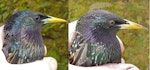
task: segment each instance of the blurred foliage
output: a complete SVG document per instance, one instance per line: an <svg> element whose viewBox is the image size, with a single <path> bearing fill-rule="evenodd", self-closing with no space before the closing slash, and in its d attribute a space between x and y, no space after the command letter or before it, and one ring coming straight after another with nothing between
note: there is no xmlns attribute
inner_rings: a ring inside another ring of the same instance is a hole
<svg viewBox="0 0 150 70"><path fill-rule="evenodd" d="M70 21L76 20L78 19L86 13L91 10L98 9L103 9L108 10L115 13L123 18L136 22L148 28L149 22L148 14L149 12L148 8L149 6L149 0L69 0L69 17L68 17ZM149 40L148 30L120 30L118 34L119 38L120 37L124 44L125 48L125 50L122 56L125 59L126 63L130 63L136 65L141 70L148 70L148 56L149 58L148 51L149 49L148 44Z"/></svg>
<svg viewBox="0 0 150 70"><path fill-rule="evenodd" d="M68 17L68 9L67 0L0 0L0 23L5 23L9 16L10 16L14 13L21 10L31 10L43 13L49 15L65 19L69 18ZM63 24L57 23L59 24L48 24L44 26L42 30L42 34L44 39L44 42L47 47L48 52L47 55L48 56L54 57L57 60L58 64L58 70L67 70L68 66L68 50L67 46L68 40L67 36L68 34L68 25L64 23Z"/></svg>

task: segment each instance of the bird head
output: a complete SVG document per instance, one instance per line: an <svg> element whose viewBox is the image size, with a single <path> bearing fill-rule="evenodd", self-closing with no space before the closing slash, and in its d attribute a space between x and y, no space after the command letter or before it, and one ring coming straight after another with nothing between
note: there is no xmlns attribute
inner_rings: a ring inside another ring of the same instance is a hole
<svg viewBox="0 0 150 70"><path fill-rule="evenodd" d="M12 29L13 31L17 31L18 27L19 27L26 30L40 30L42 26L43 25L47 23L53 23L62 22L66 22L66 20L50 16L45 15L41 13L28 10L22 10L24 11L20 11L16 13L11 16L10 17L7 21L6 24L8 25L5 25L5 28L9 29L8 30Z"/></svg>
<svg viewBox="0 0 150 70"><path fill-rule="evenodd" d="M76 28L77 32L82 33L80 34L95 33L105 33L105 35L110 34L115 36L119 29L147 29L143 26L133 22L126 19L124 19L115 14L112 13L105 10L94 10L92 11L91 11L86 14L82 17L81 17L77 23L78 23Z"/></svg>

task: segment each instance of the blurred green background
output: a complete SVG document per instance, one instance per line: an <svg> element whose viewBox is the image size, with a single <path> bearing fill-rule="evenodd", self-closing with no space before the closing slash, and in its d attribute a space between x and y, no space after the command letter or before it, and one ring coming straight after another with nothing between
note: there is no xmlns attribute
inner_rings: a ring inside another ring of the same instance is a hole
<svg viewBox="0 0 150 70"><path fill-rule="evenodd" d="M112 12L122 17L123 18L133 21L142 25L148 28L149 22L149 17L148 19L149 12L148 7L149 9L149 0L69 0L69 15L68 19L71 21L77 20L78 19L86 13L91 10L96 9L104 9ZM148 60L149 55L148 54L149 48L148 43L149 45L149 40L148 30L120 30L118 34L119 38L120 37L124 44L125 48L125 50L122 56L125 59L126 63L130 63L135 65L141 70L148 70L149 65L148 64L149 58Z"/></svg>
<svg viewBox="0 0 150 70"><path fill-rule="evenodd" d="M5 23L9 16L10 16L14 13L21 10L26 10L26 9L35 11L43 13L47 15L49 15L65 19L67 20L68 16L68 11L67 0L0 0L0 23L1 23L0 25L3 25ZM57 60L58 64L58 70L67 70L68 68L68 47L67 49L68 44L67 39L68 41L68 25L64 23L63 24L59 23L57 24L48 24L43 27L42 31L42 35L44 39L44 42L47 47L48 52L47 55L48 56L54 57Z"/></svg>

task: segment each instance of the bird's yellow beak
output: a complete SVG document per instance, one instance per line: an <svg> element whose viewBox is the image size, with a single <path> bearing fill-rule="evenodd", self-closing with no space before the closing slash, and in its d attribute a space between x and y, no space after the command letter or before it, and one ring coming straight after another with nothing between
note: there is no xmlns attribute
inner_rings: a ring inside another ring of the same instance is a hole
<svg viewBox="0 0 150 70"><path fill-rule="evenodd" d="M42 20L43 22L44 20L44 24L49 23L55 23L64 22L68 22L65 20L60 18L49 16L47 17L50 17Z"/></svg>
<svg viewBox="0 0 150 70"><path fill-rule="evenodd" d="M134 22L130 21L126 19L124 19L126 22L126 24L122 24L118 26L122 27L119 29L144 29L149 30L147 28L141 25Z"/></svg>

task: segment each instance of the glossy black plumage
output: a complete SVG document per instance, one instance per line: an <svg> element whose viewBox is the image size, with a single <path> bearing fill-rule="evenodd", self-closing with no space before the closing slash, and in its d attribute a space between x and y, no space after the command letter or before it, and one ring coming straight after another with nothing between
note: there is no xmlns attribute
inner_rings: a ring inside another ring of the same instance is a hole
<svg viewBox="0 0 150 70"><path fill-rule="evenodd" d="M4 42L3 49L2 49L6 57L8 62L14 64L20 64L24 63L33 62L33 61L43 59L45 51L44 46L43 40L41 36L41 29L44 23L52 22L50 20L55 17L53 17L44 15L40 13L28 10L23 10L25 11L20 11L9 17L9 18L6 23L4 27ZM64 22L64 20L60 20L63 22ZM57 20L53 21L56 22L56 21ZM58 18L57 19L58 21Z"/></svg>
<svg viewBox="0 0 150 70"><path fill-rule="evenodd" d="M105 10L93 10L95 11L91 11L80 18L77 23L76 30L76 35L70 47L69 54L69 58L70 64L81 66L95 66L110 63L120 63L121 61L121 51L119 42L117 38L116 39L116 34L121 27L121 26L118 25L127 24L125 20L118 16L112 13Z"/></svg>

